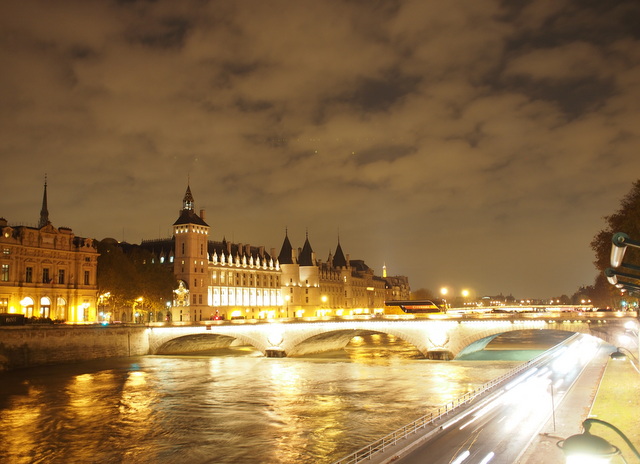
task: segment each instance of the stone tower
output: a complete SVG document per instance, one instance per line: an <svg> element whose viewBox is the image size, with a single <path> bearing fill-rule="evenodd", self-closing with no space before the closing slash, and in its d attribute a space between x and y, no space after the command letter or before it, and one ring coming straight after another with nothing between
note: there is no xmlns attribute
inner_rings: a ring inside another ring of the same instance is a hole
<svg viewBox="0 0 640 464"><path fill-rule="evenodd" d="M208 277L208 246L209 226L204 219L204 210L200 210L200 216L194 212L194 199L188 185L183 200L183 206L178 219L173 225L173 231L175 239L175 246L174 273L177 279L183 281L185 288L189 290L189 310L187 314L183 314L183 320L196 321L202 320L204 309L208 306L209 300L208 290L209 286Z"/></svg>

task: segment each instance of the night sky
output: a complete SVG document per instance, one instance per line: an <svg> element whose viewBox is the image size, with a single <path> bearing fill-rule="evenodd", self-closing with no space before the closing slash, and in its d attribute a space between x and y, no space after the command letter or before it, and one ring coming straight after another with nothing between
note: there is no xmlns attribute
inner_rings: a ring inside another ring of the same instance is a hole
<svg viewBox="0 0 640 464"><path fill-rule="evenodd" d="M46 173L50 219L55 227L70 226L77 235L129 241L169 237L189 182L197 209L205 208L212 238L280 249L287 228L293 247L302 247L306 231L317 257L324 261L339 241L352 259L362 259L380 275L385 262L390 275L408 275L413 289L466 288L479 295L505 293L521 298L544 298L574 293L580 285L592 284L597 273L589 243L640 175L640 2L630 1L544 0L522 1L361 0L231 1L195 0L126 1L6 0L0 6L0 214L12 224L37 225Z"/></svg>

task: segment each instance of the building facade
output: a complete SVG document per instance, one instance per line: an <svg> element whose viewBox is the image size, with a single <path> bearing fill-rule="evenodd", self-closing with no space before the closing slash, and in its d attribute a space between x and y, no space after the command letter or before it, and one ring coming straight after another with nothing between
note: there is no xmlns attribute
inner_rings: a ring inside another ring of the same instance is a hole
<svg viewBox="0 0 640 464"><path fill-rule="evenodd" d="M11 313L22 314L29 318L39 318L77 323L96 322L97 268L98 253L94 240L75 236L70 228L63 227L55 228L49 220L47 204L47 186L45 181L42 209L37 227L31 227L20 225L10 225L6 219L0 217L0 313Z"/></svg>
<svg viewBox="0 0 640 464"><path fill-rule="evenodd" d="M204 210L196 214L193 196L188 185L183 201L182 209L173 226L172 239L143 240L140 246L150 251L162 262L172 266L179 284L173 300L172 321L192 322L210 319L263 319L381 313L391 288L397 290L397 282L378 276L361 260L351 260L346 258L338 241L336 252L325 261L318 260L307 236L302 248L296 249L291 245L287 231L277 258L273 248L268 253L263 246L210 240L211 229L205 220ZM408 279L404 278L404 284L408 290Z"/></svg>

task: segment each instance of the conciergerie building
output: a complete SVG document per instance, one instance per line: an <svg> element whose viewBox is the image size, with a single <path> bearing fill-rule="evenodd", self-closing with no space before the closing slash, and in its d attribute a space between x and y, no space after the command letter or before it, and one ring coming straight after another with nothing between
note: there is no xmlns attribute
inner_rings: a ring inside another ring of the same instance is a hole
<svg viewBox="0 0 640 464"><path fill-rule="evenodd" d="M160 262L171 265L178 282L170 317L174 321L192 322L217 318L229 319L240 318L253 319L365 314L373 314L383 311L385 299L409 299L410 287L406 276L386 277L386 270L379 276L361 260L353 260L344 254L339 239L334 253L330 254L325 262L317 258L307 235L301 248L293 248L286 230L282 246L277 254L275 249L266 250L264 246L228 242L224 237L221 242L210 239L211 227L206 221L204 210L196 213L191 188L187 186L179 216L173 225L173 236L169 239L143 240L140 246L153 253Z"/></svg>

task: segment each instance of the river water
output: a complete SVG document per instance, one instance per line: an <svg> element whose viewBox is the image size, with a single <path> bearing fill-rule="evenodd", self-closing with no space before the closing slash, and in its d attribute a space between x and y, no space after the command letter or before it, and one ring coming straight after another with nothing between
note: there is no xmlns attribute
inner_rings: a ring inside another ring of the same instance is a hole
<svg viewBox="0 0 640 464"><path fill-rule="evenodd" d="M71 365L45 367L0 374L0 463L194 463L329 463L501 375L564 337L549 336L540 344L538 339L528 346L538 351L498 351L499 343L472 361L434 361L422 359L412 346L391 336L380 334L354 338L344 351L302 358L266 358L246 347L189 356L151 356L111 359ZM532 340L530 334L515 340L520 345Z"/></svg>

